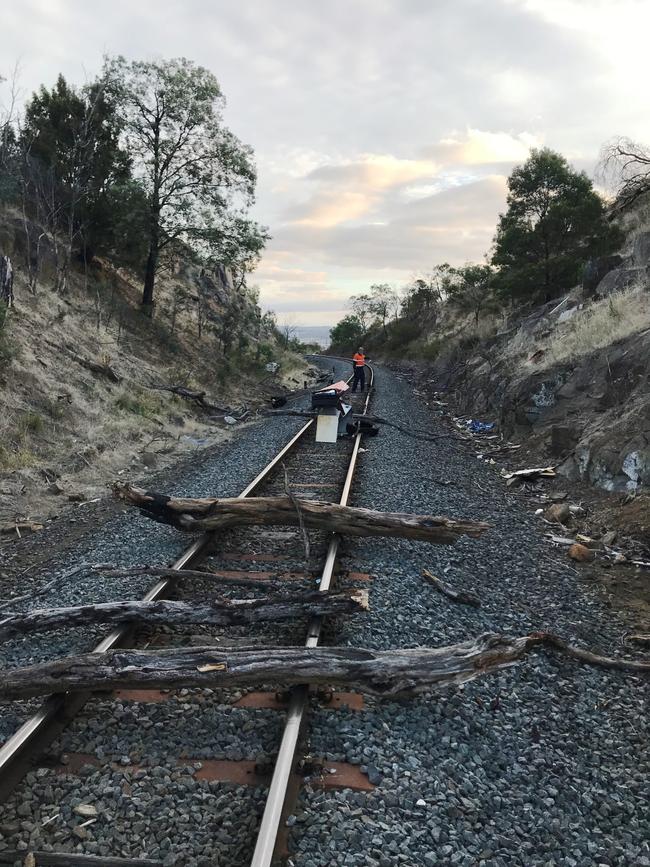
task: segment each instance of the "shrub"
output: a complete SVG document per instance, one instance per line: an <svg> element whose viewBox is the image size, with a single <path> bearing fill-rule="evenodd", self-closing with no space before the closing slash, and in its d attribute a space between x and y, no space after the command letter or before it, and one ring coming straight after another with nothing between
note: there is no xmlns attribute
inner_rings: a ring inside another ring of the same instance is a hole
<svg viewBox="0 0 650 867"><path fill-rule="evenodd" d="M36 455L31 451L24 447L20 447L13 449L0 445L0 469L9 471L26 468L32 466L36 463Z"/></svg>
<svg viewBox="0 0 650 867"><path fill-rule="evenodd" d="M157 397L144 393L129 393L125 391L116 399L116 406L123 411L147 418L155 416L160 411L160 402Z"/></svg>
<svg viewBox="0 0 650 867"><path fill-rule="evenodd" d="M42 417L37 413L31 411L24 414L19 420L18 427L20 432L24 434L38 434L42 432L44 427L44 422Z"/></svg>

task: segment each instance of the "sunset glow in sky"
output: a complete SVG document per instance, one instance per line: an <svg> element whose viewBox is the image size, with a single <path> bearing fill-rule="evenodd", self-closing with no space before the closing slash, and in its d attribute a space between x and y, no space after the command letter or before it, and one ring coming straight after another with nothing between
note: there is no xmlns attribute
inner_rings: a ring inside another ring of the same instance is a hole
<svg viewBox="0 0 650 867"><path fill-rule="evenodd" d="M259 175L256 218L269 226L273 238L252 281L260 286L263 304L294 324L332 324L345 313L346 298L376 282L403 283L439 262L479 261L489 249L498 213L505 204L505 180L513 165L525 159L531 146L547 145L560 151L577 167L592 172L602 144L621 134L650 143L650 109L647 96L646 45L650 24L650 4L644 0L336 0L114 0L25 0L20 4L2 4L3 53L0 74L10 76L17 61L24 95L43 83L52 86L59 71L77 85L98 72L105 53L137 58L186 56L216 73L227 99L226 119L233 132L255 149Z"/></svg>

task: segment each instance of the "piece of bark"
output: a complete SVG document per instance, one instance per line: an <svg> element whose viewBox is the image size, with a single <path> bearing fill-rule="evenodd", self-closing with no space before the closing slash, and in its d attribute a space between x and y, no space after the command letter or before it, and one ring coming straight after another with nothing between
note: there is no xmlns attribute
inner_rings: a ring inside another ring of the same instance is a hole
<svg viewBox="0 0 650 867"><path fill-rule="evenodd" d="M490 525L484 522L457 520L441 516L383 512L300 499L300 517L291 497L208 498L198 499L173 498L126 484L118 484L113 487L117 496L137 507L154 519L184 530L207 532L234 526L249 525L299 525L301 518L306 527L354 536L381 536L405 538L437 544L453 544L461 536L479 537Z"/></svg>
<svg viewBox="0 0 650 867"><path fill-rule="evenodd" d="M207 602L190 602L159 600L150 602L136 601L124 601L34 610L24 613L10 614L0 621L0 642L16 636L62 628L103 624L114 625L128 623L140 626L203 624L213 626L246 625L259 622L287 620L308 616L330 616L358 613L368 608L368 594L364 589L338 592L312 591L308 593L250 599L219 599Z"/></svg>
<svg viewBox="0 0 650 867"><path fill-rule="evenodd" d="M422 573L429 583L439 592L454 601L462 604L466 604L475 607L480 607L481 603L479 597L473 594L463 591L456 590L426 569Z"/></svg>
<svg viewBox="0 0 650 867"><path fill-rule="evenodd" d="M122 649L63 658L18 669L0 671L0 698L12 700L59 692L80 692L134 688L160 689L237 687L266 684L321 684L344 685L381 696L390 696L426 690L437 692L451 685L463 683L509 666L521 659L533 648L544 645L589 665L639 674L650 674L650 662L606 657L573 646L557 636L542 631L518 637L484 634L475 639L444 647L377 651L360 648L342 647L324 648L255 646L233 650L210 647L164 649L152 651Z"/></svg>

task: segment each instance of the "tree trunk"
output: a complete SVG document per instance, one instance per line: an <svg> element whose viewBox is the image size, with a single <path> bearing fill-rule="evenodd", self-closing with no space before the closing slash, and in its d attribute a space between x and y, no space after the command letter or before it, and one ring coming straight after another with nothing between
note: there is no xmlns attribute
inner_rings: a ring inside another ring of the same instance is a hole
<svg viewBox="0 0 650 867"><path fill-rule="evenodd" d="M437 544L453 544L462 535L478 537L491 525L482 522L458 520L440 516L379 512L372 510L304 500L293 497L230 498L216 499L190 499L176 498L130 486L118 484L113 487L117 496L138 507L149 517L184 530L204 532L242 525L273 525L296 526L302 521L306 527L355 536L383 536L405 538Z"/></svg>
<svg viewBox="0 0 650 867"><path fill-rule="evenodd" d="M66 627L130 623L140 626L203 624L213 626L246 625L259 622L284 620L316 615L327 616L358 613L368 608L368 593L362 589L335 593L313 591L299 595L266 597L253 599L219 599L207 602L189 602L160 600L152 602L132 601L89 604L73 607L32 610L26 613L10 614L0 621L0 641L23 635Z"/></svg>
<svg viewBox="0 0 650 867"><path fill-rule="evenodd" d="M242 687L275 684L314 684L343 685L382 696L392 696L424 690L438 692L451 685L463 683L511 665L525 656L533 648L543 644L589 665L650 675L650 662L603 657L570 645L550 633L534 633L517 638L487 633L471 640L444 647L379 651L346 647L322 648L256 646L233 650L210 647L165 649L152 651L121 649L101 654L92 653L0 672L0 698L10 700L66 691L72 692L140 688L158 689Z"/></svg>
<svg viewBox="0 0 650 867"><path fill-rule="evenodd" d="M141 305L150 317L152 314L155 278L157 269L158 257L157 241L152 240L150 247L145 269L143 292Z"/></svg>

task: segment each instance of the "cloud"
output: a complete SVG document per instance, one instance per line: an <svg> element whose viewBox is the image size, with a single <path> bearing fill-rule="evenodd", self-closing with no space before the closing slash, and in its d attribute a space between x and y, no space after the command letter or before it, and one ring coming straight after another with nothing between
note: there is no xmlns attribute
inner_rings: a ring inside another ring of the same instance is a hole
<svg viewBox="0 0 650 867"><path fill-rule="evenodd" d="M462 136L456 133L442 139L427 151L432 157L447 166L473 166L503 164L509 165L526 159L531 148L539 147L541 143L535 134L524 132L515 135L505 132L494 132L469 128Z"/></svg>
<svg viewBox="0 0 650 867"><path fill-rule="evenodd" d="M650 141L650 116L643 110L646 101L645 42L650 20L650 6L638 0L590 3L583 0L335 0L323 3L282 0L180 0L101 3L97 0L27 0L8 6L3 21L5 76L20 58L23 90L29 93L42 82L51 86L59 73L80 84L99 70L103 53L124 55L130 59L186 56L214 71L227 97L226 122L242 140L254 146L259 172L255 218L268 225L274 238L255 278L267 296L284 303L324 305L330 292L334 309L343 295L360 291L378 276L400 282L425 263L479 259L490 244L498 212L504 207L504 180L512 165L524 159L530 146L545 144L588 166L604 141L619 133ZM311 299L315 286L325 294Z"/></svg>

